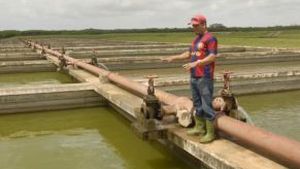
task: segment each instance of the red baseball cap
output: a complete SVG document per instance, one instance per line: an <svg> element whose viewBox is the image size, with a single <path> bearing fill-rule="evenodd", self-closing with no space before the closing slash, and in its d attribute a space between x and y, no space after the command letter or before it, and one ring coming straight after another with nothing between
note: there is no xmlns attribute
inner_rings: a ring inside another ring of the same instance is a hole
<svg viewBox="0 0 300 169"><path fill-rule="evenodd" d="M201 24L206 23L206 17L203 15L196 15L192 17L191 20L188 24L189 25L197 25Z"/></svg>

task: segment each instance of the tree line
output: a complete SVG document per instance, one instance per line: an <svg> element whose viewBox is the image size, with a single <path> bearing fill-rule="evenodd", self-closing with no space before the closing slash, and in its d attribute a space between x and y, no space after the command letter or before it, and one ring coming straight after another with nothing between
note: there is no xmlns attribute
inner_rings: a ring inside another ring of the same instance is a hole
<svg viewBox="0 0 300 169"><path fill-rule="evenodd" d="M98 34L119 33L158 33L179 32L190 32L192 28L158 28L136 29L116 29L110 30L94 29L90 28L92 29L76 30L29 30L25 31L11 30L0 31L0 39L12 37L17 36L25 36L46 35L94 35ZM300 30L300 25L284 26L261 27L227 27L221 24L213 24L209 26L209 30L212 32L232 32L241 31L245 32L250 31L271 31L292 30Z"/></svg>

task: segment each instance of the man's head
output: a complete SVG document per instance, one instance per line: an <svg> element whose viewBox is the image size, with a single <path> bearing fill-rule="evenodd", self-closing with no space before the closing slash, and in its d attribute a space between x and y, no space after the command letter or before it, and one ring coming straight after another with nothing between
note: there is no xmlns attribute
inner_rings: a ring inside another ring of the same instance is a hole
<svg viewBox="0 0 300 169"><path fill-rule="evenodd" d="M196 15L192 17L190 23L189 21L189 25L192 25L193 29L193 31L197 34L201 33L202 34L206 32L207 30L206 17L203 15Z"/></svg>

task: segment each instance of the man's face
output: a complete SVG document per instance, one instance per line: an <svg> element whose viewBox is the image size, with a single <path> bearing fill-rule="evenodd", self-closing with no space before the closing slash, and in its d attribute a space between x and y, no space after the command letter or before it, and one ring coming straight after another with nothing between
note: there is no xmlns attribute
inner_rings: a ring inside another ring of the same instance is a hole
<svg viewBox="0 0 300 169"><path fill-rule="evenodd" d="M196 34L200 34L198 33L203 34L206 30L206 24L204 23L199 23L201 24L193 25L195 24L192 25L194 33Z"/></svg>

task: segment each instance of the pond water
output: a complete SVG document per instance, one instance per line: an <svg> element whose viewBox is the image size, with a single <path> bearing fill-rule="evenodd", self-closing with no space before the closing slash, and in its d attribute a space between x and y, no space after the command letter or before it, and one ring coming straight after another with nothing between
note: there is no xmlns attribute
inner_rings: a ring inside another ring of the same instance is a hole
<svg viewBox="0 0 300 169"><path fill-rule="evenodd" d="M131 129L129 122L111 108L100 108L91 108L68 110L31 113L0 116L0 168L11 169L46 169L50 168L65 169L120 169L124 168L129 169L185 169L190 168L176 156L168 151L164 146L156 142L150 142L144 141L138 138Z"/></svg>

